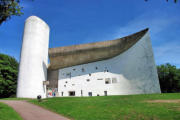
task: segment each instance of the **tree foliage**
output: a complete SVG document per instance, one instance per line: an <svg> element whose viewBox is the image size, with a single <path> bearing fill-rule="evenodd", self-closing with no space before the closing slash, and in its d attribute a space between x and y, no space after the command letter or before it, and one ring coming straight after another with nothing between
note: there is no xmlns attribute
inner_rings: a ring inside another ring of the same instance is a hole
<svg viewBox="0 0 180 120"><path fill-rule="evenodd" d="M0 98L5 97L9 97L13 95L15 95L16 91L17 81L18 67L18 63L15 58L11 57L7 55L3 54L0 53Z"/></svg>
<svg viewBox="0 0 180 120"><path fill-rule="evenodd" d="M23 14L21 11L22 8L19 4L20 0L0 0L0 25L5 21L6 21L12 17L10 16L16 15L14 16L19 16Z"/></svg>
<svg viewBox="0 0 180 120"><path fill-rule="evenodd" d="M180 92L180 69L177 69L176 66L171 65L167 63L168 64L157 66L158 74L160 82L161 90L163 93L167 93Z"/></svg>

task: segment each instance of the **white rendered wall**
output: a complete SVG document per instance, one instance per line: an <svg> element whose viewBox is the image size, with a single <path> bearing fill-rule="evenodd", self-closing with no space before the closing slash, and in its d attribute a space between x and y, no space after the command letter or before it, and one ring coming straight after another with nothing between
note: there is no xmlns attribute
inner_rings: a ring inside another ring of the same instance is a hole
<svg viewBox="0 0 180 120"><path fill-rule="evenodd" d="M91 63L87 64L79 65L62 69L59 70L58 91L60 96L62 96L62 92L63 92L63 96L69 96L68 92L71 91L75 91L76 96L81 96L81 89L83 92L83 96L88 96L88 92L92 92L92 96L97 96L98 93L100 96L104 95L104 91L107 91L108 96L109 95L119 95L138 94L157 93L161 93L160 88L156 67L153 54L152 47L149 35L149 33L145 33L147 34L133 46L129 49L123 53L111 59ZM111 83L109 84L105 84L105 78L109 78L111 79ZM112 83L112 78L116 78L117 79L117 83ZM104 72L104 70L108 70L108 72ZM71 73L71 76L67 75L67 74ZM88 83L87 79L91 79ZM96 80L99 79L101 78L104 80ZM84 72L82 72L82 67L84 70ZM90 72L91 76L88 76ZM98 69L95 68L97 67Z"/></svg>
<svg viewBox="0 0 180 120"><path fill-rule="evenodd" d="M48 56L49 36L49 28L47 24L42 20L39 18L35 16L31 16L26 20L24 29L23 42L21 52L21 56L19 70L18 78L17 97L28 98L35 98L39 95L41 95L43 99L44 98L46 97L46 86L43 85L43 81L47 81L47 72Z"/></svg>

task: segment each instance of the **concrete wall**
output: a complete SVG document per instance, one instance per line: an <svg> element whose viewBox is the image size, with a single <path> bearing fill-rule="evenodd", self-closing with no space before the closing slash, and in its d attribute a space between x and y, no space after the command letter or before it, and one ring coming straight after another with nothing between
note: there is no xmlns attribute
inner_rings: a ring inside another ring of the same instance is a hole
<svg viewBox="0 0 180 120"><path fill-rule="evenodd" d="M87 64L79 65L62 69L59 70L58 91L61 97L63 91L63 96L68 96L70 91L75 91L75 96L88 96L88 92L92 92L92 96L103 95L106 90L108 95L120 95L135 94L156 93L160 93L160 87L156 67L153 54L152 47L149 35L147 32L138 42L126 51L119 55L111 59L95 62ZM107 78L110 79L110 84L105 84L105 80L107 80ZM116 83L112 83L112 79L116 79L117 81Z"/></svg>
<svg viewBox="0 0 180 120"><path fill-rule="evenodd" d="M58 86L58 77L59 71L57 70L48 70L48 74L47 79L49 81L49 85L46 86L49 88L57 88Z"/></svg>
<svg viewBox="0 0 180 120"><path fill-rule="evenodd" d="M23 40L21 52L21 56L19 69L18 80L17 93L17 97L30 98L35 98L39 95L41 95L44 99L46 96L46 86L43 85L43 81L47 81L47 68L48 56L49 36L49 28L47 24L42 20L39 18L35 16L31 16L26 20L24 30Z"/></svg>

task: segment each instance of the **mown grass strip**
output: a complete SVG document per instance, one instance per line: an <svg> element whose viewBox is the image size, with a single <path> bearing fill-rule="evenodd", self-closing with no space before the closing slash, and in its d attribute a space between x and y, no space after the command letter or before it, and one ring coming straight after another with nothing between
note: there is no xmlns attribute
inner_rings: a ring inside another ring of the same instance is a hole
<svg viewBox="0 0 180 120"><path fill-rule="evenodd" d="M0 120L23 120L18 113L16 113L14 109L5 104L0 102Z"/></svg>

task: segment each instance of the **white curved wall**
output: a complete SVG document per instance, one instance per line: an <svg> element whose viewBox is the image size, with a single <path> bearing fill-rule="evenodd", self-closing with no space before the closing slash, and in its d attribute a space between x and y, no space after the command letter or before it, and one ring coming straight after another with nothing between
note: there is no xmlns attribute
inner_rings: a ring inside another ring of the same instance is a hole
<svg viewBox="0 0 180 120"><path fill-rule="evenodd" d="M46 96L46 86L43 86L43 81L47 80L47 70L48 56L49 36L49 28L47 24L42 20L39 18L35 16L31 16L26 20L24 29L23 42L21 52L21 56L19 70L18 78L17 97L30 98L36 98L38 94L39 95L41 95L44 99Z"/></svg>
<svg viewBox="0 0 180 120"><path fill-rule="evenodd" d="M66 68L62 69L59 70L58 91L60 96L62 96L62 92L63 92L63 96L68 96L68 92L70 91L74 91L76 92L76 96L81 96L81 89L83 92L83 96L88 96L88 92L92 92L92 95L95 96L98 94L100 95L104 95L104 91L107 91L108 96L109 95L120 95L135 94L156 93L160 93L160 86L153 54L152 47L149 35L149 33L146 33L145 36L129 49L123 53L111 59L76 66ZM105 84L105 78L109 78L111 79L111 83L109 84ZM112 83L112 78L116 78L117 79L117 83ZM82 68L84 68L84 72L82 72ZM104 72L107 68L108 72ZM67 74L71 73L71 76L67 75ZM86 79L90 79L89 83ZM91 76L89 76L89 73L91 73ZM96 80L99 79L102 78L102 80ZM95 68L97 67L98 69Z"/></svg>

